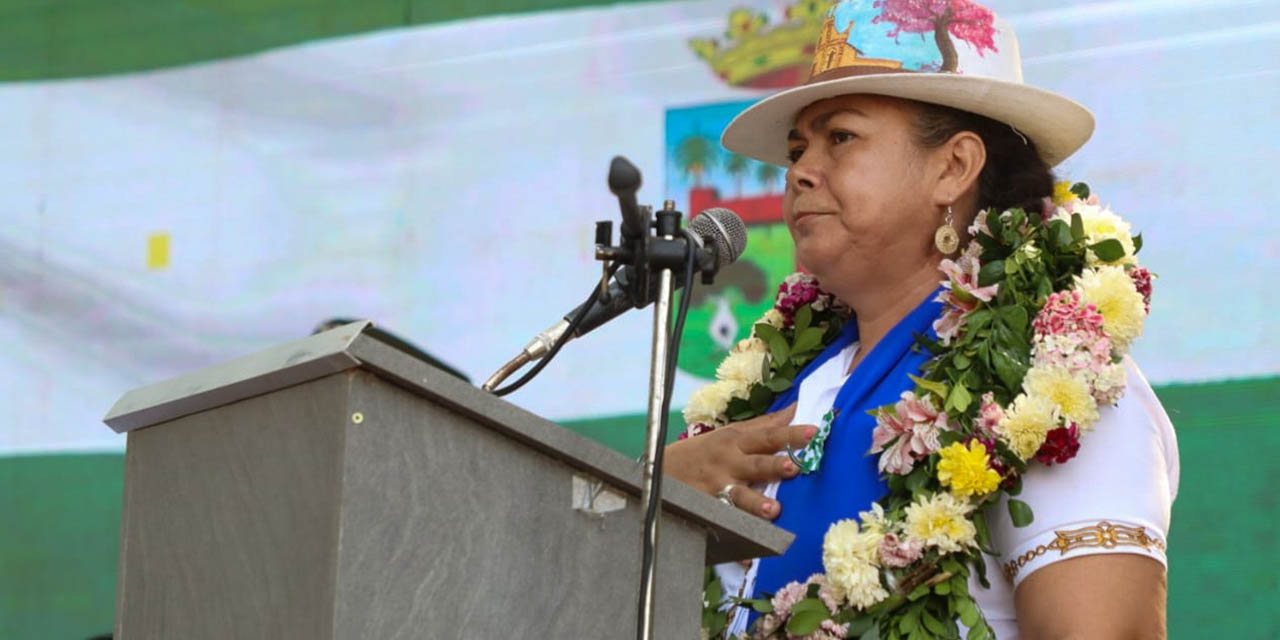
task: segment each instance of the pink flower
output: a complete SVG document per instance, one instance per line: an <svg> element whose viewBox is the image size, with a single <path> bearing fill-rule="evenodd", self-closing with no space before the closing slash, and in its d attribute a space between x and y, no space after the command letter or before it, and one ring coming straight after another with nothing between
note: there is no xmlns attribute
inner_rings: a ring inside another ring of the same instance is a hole
<svg viewBox="0 0 1280 640"><path fill-rule="evenodd" d="M1137 291L1143 296L1146 314L1150 312L1150 301L1152 293L1152 275L1149 270L1143 267L1138 267L1130 270L1129 274L1134 283Z"/></svg>
<svg viewBox="0 0 1280 640"><path fill-rule="evenodd" d="M771 601L774 611L762 617L755 628L753 638L770 638L774 632L782 628L796 603L808 597L809 586L815 584L819 586L818 596L830 612L837 612L840 603L828 587L824 574L813 574L803 582L791 581L776 593ZM809 638L815 640L837 639L844 638L848 626L836 625L832 620L826 620L813 634L804 636L793 636L788 634L786 638Z"/></svg>
<svg viewBox="0 0 1280 640"><path fill-rule="evenodd" d="M941 447L938 438L940 430L949 428L947 414L936 410L929 395L921 399L909 391L905 391L892 409L885 409L878 414L877 423L872 435L873 441L870 453L881 453L878 463L880 472L903 474L909 473L917 460L922 459Z"/></svg>
<svg viewBox="0 0 1280 640"><path fill-rule="evenodd" d="M1067 426L1054 429L1048 432L1045 442L1036 454L1035 459L1048 466L1064 463L1075 457L1079 448L1079 435L1076 423L1072 423Z"/></svg>
<svg viewBox="0 0 1280 640"><path fill-rule="evenodd" d="M1103 318L1093 304L1084 305L1079 292L1074 290L1056 292L1050 295L1031 323L1036 337L1069 334L1077 332L1103 335Z"/></svg>
<svg viewBox="0 0 1280 640"><path fill-rule="evenodd" d="M990 302L998 292L998 284L978 287L978 277L981 265L978 258L982 248L977 242L971 242L964 253L955 260L944 259L939 267L946 277L943 283L944 289L935 300L949 306L941 317L935 321L933 327L943 344L948 344L957 334L962 326L964 315L974 310L981 303Z"/></svg>
<svg viewBox="0 0 1280 640"><path fill-rule="evenodd" d="M888 567L901 568L906 567L920 558L923 550L923 544L917 539L904 540L893 533L887 533L882 539L879 549L881 563Z"/></svg>
<svg viewBox="0 0 1280 640"><path fill-rule="evenodd" d="M977 418L976 425L981 432L988 437L992 438L996 437L996 429L1000 422L1004 417L1004 412L1001 406L995 402L993 392L987 392L982 396L980 408Z"/></svg>

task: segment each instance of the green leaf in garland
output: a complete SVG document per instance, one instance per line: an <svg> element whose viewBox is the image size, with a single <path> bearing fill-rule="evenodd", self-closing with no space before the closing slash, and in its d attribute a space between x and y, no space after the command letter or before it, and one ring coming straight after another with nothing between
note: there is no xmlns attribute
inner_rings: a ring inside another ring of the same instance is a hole
<svg viewBox="0 0 1280 640"><path fill-rule="evenodd" d="M1074 240L1083 240L1085 237L1085 231L1082 216L1078 213L1073 213L1071 217L1071 234Z"/></svg>
<svg viewBox="0 0 1280 640"><path fill-rule="evenodd" d="M989 211L985 217L985 219L990 235L994 238L999 238L1003 230L1004 221L1001 215Z"/></svg>
<svg viewBox="0 0 1280 640"><path fill-rule="evenodd" d="M963 384L957 384L953 386L944 406L944 409L953 409L961 413L965 412L972 401L972 396Z"/></svg>
<svg viewBox="0 0 1280 640"><path fill-rule="evenodd" d="M1055 219L1050 224L1049 228L1051 249L1062 250L1070 246L1074 241L1073 233L1069 225L1060 219Z"/></svg>
<svg viewBox="0 0 1280 640"><path fill-rule="evenodd" d="M967 436L963 433L959 431L949 430L941 430L938 435L938 437L941 447L946 447L954 443L967 440Z"/></svg>
<svg viewBox="0 0 1280 640"><path fill-rule="evenodd" d="M933 587L934 593L938 595L949 595L951 592L951 586L949 582L944 581L937 584Z"/></svg>
<svg viewBox="0 0 1280 640"><path fill-rule="evenodd" d="M786 626L787 632L794 635L801 636L813 633L820 625L822 621L830 617L830 613L821 602L817 601L817 607L801 607L804 603L816 601L810 599L806 599L796 604Z"/></svg>
<svg viewBox="0 0 1280 640"><path fill-rule="evenodd" d="M755 327L757 335L769 346L772 358L777 362L787 362L790 354L790 350L786 338L774 327L766 323L758 323Z"/></svg>
<svg viewBox="0 0 1280 640"><path fill-rule="evenodd" d="M963 567L953 556L949 555L942 559L939 563L940 568L953 574L958 574L963 571Z"/></svg>
<svg viewBox="0 0 1280 640"><path fill-rule="evenodd" d="M792 353L799 354L807 352L821 345L823 334L823 330L818 327L810 327L803 330L798 331L794 344L791 349Z"/></svg>
<svg viewBox="0 0 1280 640"><path fill-rule="evenodd" d="M931 477L929 470L927 465L922 463L917 465L906 477L905 488L913 494L924 489L925 485Z"/></svg>
<svg viewBox="0 0 1280 640"><path fill-rule="evenodd" d="M870 630L875 623L874 619L869 616L862 616L848 623L848 632L846 637L851 638L859 638Z"/></svg>
<svg viewBox="0 0 1280 640"><path fill-rule="evenodd" d="M811 306L807 304L798 309L794 317L794 325L797 332L801 332L810 327L812 320L812 310Z"/></svg>
<svg viewBox="0 0 1280 640"><path fill-rule="evenodd" d="M1017 334L1024 334L1027 328L1029 321L1029 316L1026 308L1019 305L1014 305L1010 306L1002 307L997 312L1001 320L1007 328Z"/></svg>
<svg viewBox="0 0 1280 640"><path fill-rule="evenodd" d="M771 602L765 599L753 599L748 602L755 612L763 614L769 614L774 612L774 608Z"/></svg>
<svg viewBox="0 0 1280 640"><path fill-rule="evenodd" d="M1004 260L994 260L982 266L979 272L978 283L978 287L985 287L999 282L1003 280L1005 276Z"/></svg>
<svg viewBox="0 0 1280 640"><path fill-rule="evenodd" d="M920 584L907 595L907 600L913 602L919 599L928 593L930 589L927 584Z"/></svg>
<svg viewBox="0 0 1280 640"><path fill-rule="evenodd" d="M936 635L945 637L948 631L945 625L927 610L924 610L922 617L922 621L926 629L930 632Z"/></svg>
<svg viewBox="0 0 1280 640"><path fill-rule="evenodd" d="M1025 373L1010 356L1006 350L1001 348L996 348L991 350L992 365L995 369L997 375L1004 384L1011 390L1015 390L1020 388L1022 379Z"/></svg>
<svg viewBox="0 0 1280 640"><path fill-rule="evenodd" d="M986 575L986 566L983 554L979 553L974 555L974 568L979 580L979 584L984 588L989 589L990 585Z"/></svg>
<svg viewBox="0 0 1280 640"><path fill-rule="evenodd" d="M971 364L971 361L969 357L962 353L957 353L953 356L952 363L957 369L964 370L968 368Z"/></svg>
<svg viewBox="0 0 1280 640"><path fill-rule="evenodd" d="M948 394L948 387L942 382L928 380L908 373L908 377L918 386L936 395L941 400L945 400Z"/></svg>
<svg viewBox="0 0 1280 640"><path fill-rule="evenodd" d="M771 391L775 393L782 393L791 387L794 382L790 379L779 376L775 376L767 382L765 386Z"/></svg>
<svg viewBox="0 0 1280 640"><path fill-rule="evenodd" d="M981 619L979 611L971 598L963 597L955 600L957 610L962 623L971 628L975 627Z"/></svg>
<svg viewBox="0 0 1280 640"><path fill-rule="evenodd" d="M1089 186L1082 182L1077 182L1070 187L1070 191L1080 199L1084 200L1088 199L1090 192Z"/></svg>
<svg viewBox="0 0 1280 640"><path fill-rule="evenodd" d="M1012 522L1015 527L1024 527L1030 524L1034 518L1031 508L1025 502L1015 499L1009 499L1008 504L1008 509Z"/></svg>
<svg viewBox="0 0 1280 640"><path fill-rule="evenodd" d="M909 608L899 617L897 627L900 632L905 634L914 635L919 627L920 622L919 617L919 608L914 606Z"/></svg>
<svg viewBox="0 0 1280 640"><path fill-rule="evenodd" d="M985 516L985 512L980 509L974 512L973 519L976 531L976 539L981 550L990 553L994 553L992 550L989 531Z"/></svg>
<svg viewBox="0 0 1280 640"><path fill-rule="evenodd" d="M774 395L767 386L761 385L756 385L751 387L750 394L748 401L750 406L756 413L756 415L760 415L764 413L772 402Z"/></svg>
<svg viewBox="0 0 1280 640"><path fill-rule="evenodd" d="M991 640L994 638L993 633L989 626L983 620L979 624L972 626L966 636L966 640Z"/></svg>
<svg viewBox="0 0 1280 640"><path fill-rule="evenodd" d="M1108 263L1115 262L1125 257L1125 251L1123 246L1120 241L1114 238L1109 238L1089 246L1089 248L1097 256L1100 261Z"/></svg>
<svg viewBox="0 0 1280 640"><path fill-rule="evenodd" d="M1134 248L1134 254L1136 255L1141 249L1143 245L1143 241L1141 232L1137 235L1132 237L1132 240Z"/></svg>

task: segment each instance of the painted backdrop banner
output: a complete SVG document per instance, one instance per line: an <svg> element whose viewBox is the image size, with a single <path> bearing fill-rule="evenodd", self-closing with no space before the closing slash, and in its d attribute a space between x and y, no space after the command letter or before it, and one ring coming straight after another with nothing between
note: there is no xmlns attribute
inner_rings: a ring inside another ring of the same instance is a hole
<svg viewBox="0 0 1280 640"><path fill-rule="evenodd" d="M801 80L823 12L816 2L663 2L494 17L318 41L237 59L118 76L0 84L0 116L6 124L0 156L0 401L17 420L0 433L0 453L120 449L124 444L99 419L123 391L301 336L328 316L368 317L480 380L586 295L599 270L591 258L592 222L617 217L604 177L612 155L628 155L645 173L642 203L674 198L687 212L718 204L736 209L751 225L749 252L712 288L698 290L689 322L677 395L682 400L764 307L793 260L779 212L782 172L723 152L716 139L725 122L751 99ZM1094 109L1100 124L1093 142L1061 169L1065 176L1085 179L1145 234L1145 263L1160 275L1151 322L1135 356L1155 383L1273 374L1280 370L1280 351L1273 331L1280 230L1269 173L1277 162L1275 109L1280 8L1233 0L1208 4L1169 1L1134 3L992 3L1019 30L1028 81L1077 98ZM514 401L555 420L640 413L648 374L649 314L633 312L572 346Z"/></svg>

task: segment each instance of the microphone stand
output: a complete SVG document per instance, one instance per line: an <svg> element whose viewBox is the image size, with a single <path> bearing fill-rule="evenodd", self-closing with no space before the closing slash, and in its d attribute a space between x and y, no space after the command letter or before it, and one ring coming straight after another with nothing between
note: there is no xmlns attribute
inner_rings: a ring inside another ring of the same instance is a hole
<svg viewBox="0 0 1280 640"><path fill-rule="evenodd" d="M654 311L645 456L643 466L643 479L641 499L645 514L637 634L638 640L653 640L656 563L659 545L660 503L662 472L662 461L666 435L666 416L663 412L668 386L669 341L672 329L671 305L674 292L672 265L665 265L657 274L659 279ZM672 242L679 225L680 214L674 210L674 203L668 199L657 216L657 232L662 241ZM687 247L685 251L692 251L694 247Z"/></svg>

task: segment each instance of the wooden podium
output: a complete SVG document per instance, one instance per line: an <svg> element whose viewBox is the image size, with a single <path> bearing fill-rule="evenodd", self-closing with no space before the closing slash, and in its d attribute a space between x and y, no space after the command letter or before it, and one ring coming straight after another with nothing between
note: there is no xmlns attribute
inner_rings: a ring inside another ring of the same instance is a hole
<svg viewBox="0 0 1280 640"><path fill-rule="evenodd" d="M585 639L635 636L642 522L638 501L641 473L639 463L469 385L362 333L369 323L354 323L215 367L129 392L110 410L106 424L128 435L115 634L116 639L203 639L544 638ZM656 637L686 640L698 637L704 564L778 554L790 543L791 534L667 478L657 580Z"/></svg>

